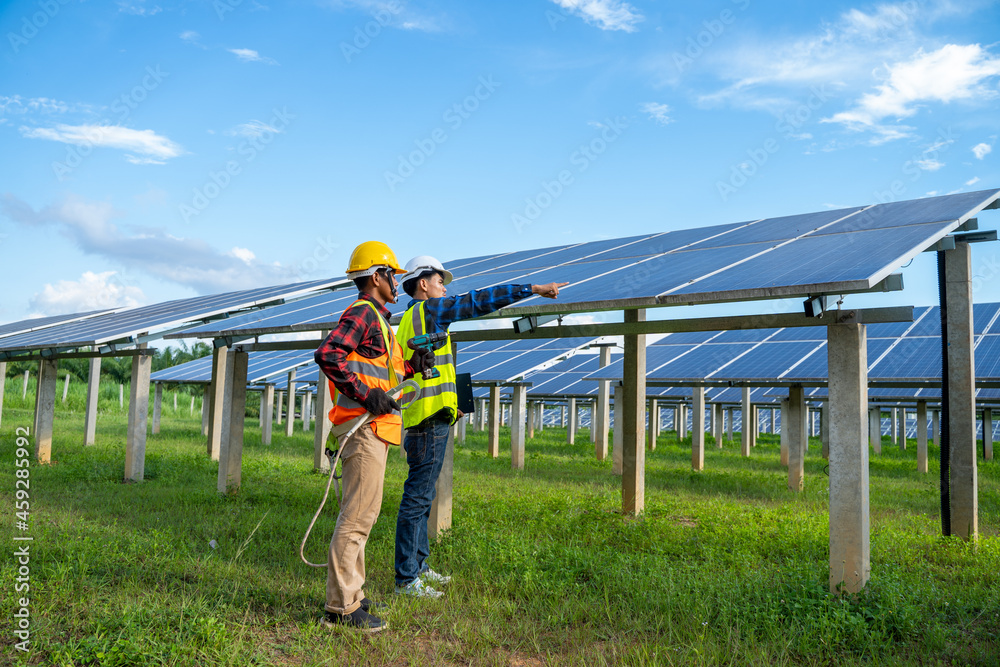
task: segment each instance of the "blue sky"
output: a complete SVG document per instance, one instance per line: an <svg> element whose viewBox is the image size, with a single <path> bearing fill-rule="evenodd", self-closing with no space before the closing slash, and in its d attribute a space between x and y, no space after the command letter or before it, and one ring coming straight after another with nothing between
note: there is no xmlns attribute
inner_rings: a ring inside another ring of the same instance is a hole
<svg viewBox="0 0 1000 667"><path fill-rule="evenodd" d="M1000 9L996 2L786 3L738 0L695 3L607 0L540 0L505 3L388 0L119 0L5 1L0 11L0 233L8 287L0 295L0 321L341 275L352 247L370 238L388 241L402 262L419 253L455 258L948 193L999 187ZM926 254L906 269L904 294L852 298L852 304L935 304L934 264ZM1000 252L985 244L974 247L976 301L1000 301ZM794 308L798 304L723 306L726 313ZM996 211L981 215L983 227L997 227Z"/></svg>

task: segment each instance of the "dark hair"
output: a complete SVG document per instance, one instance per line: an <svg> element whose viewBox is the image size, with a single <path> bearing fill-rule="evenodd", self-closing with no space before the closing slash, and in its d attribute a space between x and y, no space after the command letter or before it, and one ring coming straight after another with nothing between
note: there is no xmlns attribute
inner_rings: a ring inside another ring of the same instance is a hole
<svg viewBox="0 0 1000 667"><path fill-rule="evenodd" d="M371 280L371 276L364 276L353 279L353 281L359 291L364 291L367 287L370 280Z"/></svg>
<svg viewBox="0 0 1000 667"><path fill-rule="evenodd" d="M439 271L427 270L416 277L408 280L403 283L403 291L413 299L419 280L430 277L434 275L441 275Z"/></svg>

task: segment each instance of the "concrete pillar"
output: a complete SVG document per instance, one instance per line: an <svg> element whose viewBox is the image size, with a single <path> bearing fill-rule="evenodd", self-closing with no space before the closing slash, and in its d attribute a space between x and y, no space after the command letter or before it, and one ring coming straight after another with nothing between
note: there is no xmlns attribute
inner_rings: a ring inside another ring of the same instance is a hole
<svg viewBox="0 0 1000 667"><path fill-rule="evenodd" d="M189 416L193 416L194 412L195 402L195 397L192 395L190 399Z"/></svg>
<svg viewBox="0 0 1000 667"><path fill-rule="evenodd" d="M935 446L940 446L940 409L936 409L932 411L932 432L933 442Z"/></svg>
<svg viewBox="0 0 1000 667"><path fill-rule="evenodd" d="M721 449L723 447L724 425L724 410L721 403L713 403L714 427L714 435L716 447Z"/></svg>
<svg viewBox="0 0 1000 667"><path fill-rule="evenodd" d="M26 396L30 373L26 370L23 375L22 398L23 401L26 397Z"/></svg>
<svg viewBox="0 0 1000 667"><path fill-rule="evenodd" d="M153 434L158 434L160 431L160 422L162 411L162 396L163 392L162 383L155 383L154 400L153 412L152 431Z"/></svg>
<svg viewBox="0 0 1000 667"><path fill-rule="evenodd" d="M928 450L927 427L927 400L917 400L916 419L917 459L918 472L923 473L928 473Z"/></svg>
<svg viewBox="0 0 1000 667"><path fill-rule="evenodd" d="M603 380L598 382L597 414L595 448L595 458L601 462L607 458L609 446L610 399L611 395L610 381ZM599 358L599 367L603 368L611 362L611 347L606 345L600 347Z"/></svg>
<svg viewBox="0 0 1000 667"><path fill-rule="evenodd" d="M779 441L780 445L780 461L781 465L787 467L789 458L789 440L788 436L789 432L790 414L789 399L786 397L781 399L781 420L780 437Z"/></svg>
<svg viewBox="0 0 1000 667"><path fill-rule="evenodd" d="M726 435L726 439L731 442L733 441L733 433L734 427L733 423L734 413L734 409L730 407L726 409L727 416Z"/></svg>
<svg viewBox="0 0 1000 667"><path fill-rule="evenodd" d="M574 397L570 397L568 406L569 422L567 429L567 443L571 445L575 444L575 440L578 418L578 413L576 404L576 400Z"/></svg>
<svg viewBox="0 0 1000 667"><path fill-rule="evenodd" d="M623 470L623 421L624 407L623 390L621 384L617 383L613 390L614 412L612 451L612 473L616 475L621 475Z"/></svg>
<svg viewBox="0 0 1000 667"><path fill-rule="evenodd" d="M823 458L829 460L829 409L828 404L823 404L820 409L820 427L821 451Z"/></svg>
<svg viewBox="0 0 1000 667"><path fill-rule="evenodd" d="M525 433L527 390L525 385L518 384L513 386L513 396L510 416L512 468L518 470L524 469L525 463Z"/></svg>
<svg viewBox="0 0 1000 667"><path fill-rule="evenodd" d="M435 486L435 497L432 503L428 520L428 539L436 540L447 530L452 526L453 506L453 477L454 433L455 429L450 429L447 441L444 459L441 470Z"/></svg>
<svg viewBox="0 0 1000 667"><path fill-rule="evenodd" d="M769 428L768 432L772 435L776 434L776 409L772 406L769 410Z"/></svg>
<svg viewBox="0 0 1000 667"><path fill-rule="evenodd" d="M266 384L263 391L261 398L262 434L262 443L265 445L270 445L272 441L273 415L275 392L273 384Z"/></svg>
<svg viewBox="0 0 1000 667"><path fill-rule="evenodd" d="M644 509L645 449L643 445L643 427L645 423L646 367L646 334L625 334L624 340L623 389L623 463L622 486L623 513L640 515ZM646 321L645 310L627 310L624 314L624 320L627 325Z"/></svg>
<svg viewBox="0 0 1000 667"><path fill-rule="evenodd" d="M177 411L177 393L176 391L172 393L173 403L173 411L175 415Z"/></svg>
<svg viewBox="0 0 1000 667"><path fill-rule="evenodd" d="M978 490L974 352L973 337L973 313L971 279L971 249L968 243L958 243L955 249L944 251L945 294L947 311L947 348L948 418L950 461L950 488L951 530L953 534L968 540L975 540L978 535Z"/></svg>
<svg viewBox="0 0 1000 667"><path fill-rule="evenodd" d="M881 407L869 407L869 438L871 447L876 455L881 455Z"/></svg>
<svg viewBox="0 0 1000 667"><path fill-rule="evenodd" d="M983 432L984 454L985 460L993 460L993 429L992 410L989 408L983 408ZM926 416L924 422L924 431L926 435Z"/></svg>
<svg viewBox="0 0 1000 667"><path fill-rule="evenodd" d="M527 439L533 439L537 417L536 405L534 401L527 401L526 418L527 422L526 427L526 435Z"/></svg>
<svg viewBox="0 0 1000 667"><path fill-rule="evenodd" d="M129 427L127 432L125 466L125 480L142 481L144 477L144 465L148 417L149 389L152 359L152 355L141 354L133 357L132 366L128 420ZM146 344L142 343L139 349L145 349Z"/></svg>
<svg viewBox="0 0 1000 667"><path fill-rule="evenodd" d="M89 361L89 367L85 413L85 431L84 446L94 445L96 439L96 426L98 407L101 361L101 357L92 357Z"/></svg>
<svg viewBox="0 0 1000 667"><path fill-rule="evenodd" d="M285 393L284 390L279 390L277 393L276 405L275 424L280 425L282 424L283 416L284 397Z"/></svg>
<svg viewBox="0 0 1000 667"><path fill-rule="evenodd" d="M62 395L62 403L65 404L67 400L68 395L68 391L70 380L70 374L68 371L64 377L64 385Z"/></svg>
<svg viewBox="0 0 1000 667"><path fill-rule="evenodd" d="M45 464L51 461L51 449L54 426L55 401L57 380L57 360L41 360L39 364L39 371L36 392L35 409L33 434L35 438L35 452L38 463Z"/></svg>
<svg viewBox="0 0 1000 667"><path fill-rule="evenodd" d="M119 405L120 409L124 408L124 389L122 384L119 384Z"/></svg>
<svg viewBox="0 0 1000 667"><path fill-rule="evenodd" d="M788 461L788 489L797 492L803 491L804 479L804 466L805 444L807 440L807 435L805 419L806 406L804 402L804 392L802 386L793 386L789 388Z"/></svg>
<svg viewBox="0 0 1000 667"><path fill-rule="evenodd" d="M566 406L560 406L560 418L559 425L561 428L565 428L567 424L567 410Z"/></svg>
<svg viewBox="0 0 1000 667"><path fill-rule="evenodd" d="M464 444L466 439L466 433L467 423L469 420L469 416L465 415L457 421L457 440L459 444Z"/></svg>
<svg viewBox="0 0 1000 667"><path fill-rule="evenodd" d="M865 326L854 324L828 325L829 411L830 420L829 511L830 568L829 583L831 592L856 593L863 589L870 576L870 532L868 442L866 411L868 402L867 389L867 339Z"/></svg>
<svg viewBox="0 0 1000 667"><path fill-rule="evenodd" d="M211 391L209 413L207 452L212 460L218 460L220 451L223 426L223 402L225 390L225 371L228 348L224 346L213 348Z"/></svg>
<svg viewBox="0 0 1000 667"><path fill-rule="evenodd" d="M296 369L294 368L288 372L287 381L288 385L287 392L287 403L285 428L285 433L287 437L293 436L294 426L295 403L296 391Z"/></svg>
<svg viewBox="0 0 1000 667"><path fill-rule="evenodd" d="M203 388L203 394L201 407L202 427L202 435L207 437L209 429L210 410L212 393L211 391L212 385L207 383Z"/></svg>
<svg viewBox="0 0 1000 667"><path fill-rule="evenodd" d="M595 423L597 408L596 400L592 400L588 402L589 410L589 437L592 444L596 444L596 434Z"/></svg>
<svg viewBox="0 0 1000 667"><path fill-rule="evenodd" d="M217 481L217 492L225 494L237 491L241 484L241 473L244 432L245 408L248 367L248 353L232 351L227 355L232 360L225 365L227 374L225 383L226 391L224 413L228 419L228 427L223 430L228 436L221 444Z"/></svg>
<svg viewBox="0 0 1000 667"><path fill-rule="evenodd" d="M900 446L898 434L899 434L899 412L897 407L890 408L890 440L893 446ZM905 449L905 444L900 449Z"/></svg>
<svg viewBox="0 0 1000 667"><path fill-rule="evenodd" d="M653 426L654 438L658 438L661 432L661 415L662 407L656 399L654 399L654 407L650 419Z"/></svg>
<svg viewBox="0 0 1000 667"><path fill-rule="evenodd" d="M649 422L646 431L647 449L650 451L654 451L656 447L656 430L654 422L658 411L658 401L654 398L650 398L648 401L648 420Z"/></svg>
<svg viewBox="0 0 1000 667"><path fill-rule="evenodd" d="M692 407L693 413L692 436L692 469L696 471L704 470L705 439L705 389L703 386L693 387Z"/></svg>
<svg viewBox="0 0 1000 667"><path fill-rule="evenodd" d="M330 469L330 462L324 451L329 443L332 424L329 417L329 413L333 406L333 398L329 383L321 371L317 387L316 402L316 426L314 432L314 469L327 474ZM323 332L324 340L329 332Z"/></svg>
<svg viewBox="0 0 1000 667"><path fill-rule="evenodd" d="M741 417L742 422L741 429L741 454L745 457L749 457L752 444L753 433L752 422L752 406L750 400L750 393L751 391L749 387L742 387Z"/></svg>
<svg viewBox="0 0 1000 667"><path fill-rule="evenodd" d="M303 390L301 400L301 404L302 408L301 413L301 422L303 432L307 432L310 430L311 422L311 409L312 411L311 400L312 394L307 385L303 385Z"/></svg>
<svg viewBox="0 0 1000 667"><path fill-rule="evenodd" d="M538 416L538 431L544 431L545 425L545 404L544 400L538 402L537 406Z"/></svg>
<svg viewBox="0 0 1000 667"><path fill-rule="evenodd" d="M488 453L491 458L498 458L499 454L499 440L500 418L501 405L500 404L500 387L494 384L490 389L489 416Z"/></svg>
<svg viewBox="0 0 1000 667"><path fill-rule="evenodd" d="M897 440L900 450L905 451L906 449L906 408L902 406L899 410L899 418L897 424L898 431L897 436Z"/></svg>

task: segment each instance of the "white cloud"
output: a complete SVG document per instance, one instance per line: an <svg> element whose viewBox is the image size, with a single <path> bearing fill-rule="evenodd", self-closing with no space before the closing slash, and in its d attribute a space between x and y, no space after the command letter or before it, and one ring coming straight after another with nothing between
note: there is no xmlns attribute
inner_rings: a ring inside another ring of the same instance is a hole
<svg viewBox="0 0 1000 667"><path fill-rule="evenodd" d="M975 177L965 182L965 186L970 186L974 185L980 181L980 177Z"/></svg>
<svg viewBox="0 0 1000 667"><path fill-rule="evenodd" d="M935 171L945 166L943 162L933 158L929 158L916 161L917 166L922 170L927 171Z"/></svg>
<svg viewBox="0 0 1000 667"><path fill-rule="evenodd" d="M41 291L32 297L29 304L33 311L47 316L114 308L139 306L145 302L145 296L139 287L125 284L114 270L98 273L86 271L78 281L61 280L54 284L46 284Z"/></svg>
<svg viewBox="0 0 1000 667"><path fill-rule="evenodd" d="M670 109L669 105L652 102L640 103L640 110L644 113L648 114L650 118L660 124L666 125L674 121L669 115Z"/></svg>
<svg viewBox="0 0 1000 667"><path fill-rule="evenodd" d="M15 223L31 226L51 226L73 242L82 252L107 258L129 269L192 288L200 293L213 293L295 282L299 277L294 268L275 263L266 263L257 259L252 251L238 247L226 252L221 252L199 239L176 237L160 229L137 227L122 228L112 221L124 215L106 202L90 202L77 197L69 197L60 202L36 210L9 193L0 198L0 213Z"/></svg>
<svg viewBox="0 0 1000 667"><path fill-rule="evenodd" d="M582 18L589 24L594 25L602 30L621 30L627 32L636 32L636 25L646 19L635 7L622 0L551 0L556 4Z"/></svg>
<svg viewBox="0 0 1000 667"><path fill-rule="evenodd" d="M979 143L971 149L977 159L982 160L992 151L992 146L988 144L984 143Z"/></svg>
<svg viewBox="0 0 1000 667"><path fill-rule="evenodd" d="M230 252L232 255L249 265L253 263L256 258L255 254L251 250L237 246L232 248Z"/></svg>
<svg viewBox="0 0 1000 667"><path fill-rule="evenodd" d="M258 120L252 120L248 122L240 124L226 131L226 134L230 136L242 136L250 138L258 138L269 133L276 134L284 131Z"/></svg>
<svg viewBox="0 0 1000 667"><path fill-rule="evenodd" d="M276 65L278 63L271 58L262 56L255 50L243 48L233 49L231 48L226 50L237 56L242 62L262 62L268 64Z"/></svg>
<svg viewBox="0 0 1000 667"><path fill-rule="evenodd" d="M163 11L159 5L148 7L145 0L119 0L118 4L119 12L133 15L144 16L151 16Z"/></svg>
<svg viewBox="0 0 1000 667"><path fill-rule="evenodd" d="M1000 75L1000 58L994 57L977 44L963 46L949 44L929 53L918 51L911 59L886 66L886 73L882 76L883 82L876 86L876 91L862 96L852 109L835 114L823 122L841 123L853 130L878 130L885 118L903 118L915 115L920 104L929 102L950 103L956 101L977 101L995 98L997 92L986 85L987 81Z"/></svg>
<svg viewBox="0 0 1000 667"><path fill-rule="evenodd" d="M139 158L128 154L125 159L136 164L162 163L166 160L180 155L184 152L181 146L165 137L158 135L152 130L136 130L119 126L105 125L72 125L59 124L52 128L29 128L25 126L20 127L21 135L27 138L45 139L80 146L90 146L115 148L139 154Z"/></svg>
<svg viewBox="0 0 1000 667"><path fill-rule="evenodd" d="M87 113L93 113L93 107L85 104L73 104L45 97L23 98L19 95L7 96L0 95L0 114L11 115L19 115L31 113L61 114L82 112Z"/></svg>

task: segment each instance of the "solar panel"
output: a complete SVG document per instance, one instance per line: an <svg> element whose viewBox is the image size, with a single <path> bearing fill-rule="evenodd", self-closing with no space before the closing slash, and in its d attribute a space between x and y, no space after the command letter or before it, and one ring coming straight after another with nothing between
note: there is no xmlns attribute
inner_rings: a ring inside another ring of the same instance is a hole
<svg viewBox="0 0 1000 667"><path fill-rule="evenodd" d="M220 337L236 334L248 336L299 331L317 331L333 328L348 305L357 299L358 294L353 285L350 288L306 297L295 301L259 310L194 327L167 336L167 338L194 337Z"/></svg>
<svg viewBox="0 0 1000 667"><path fill-rule="evenodd" d="M313 362L312 350L307 351L277 351L249 352L247 383L252 384L279 373L287 373L289 369ZM212 378L212 356L207 356L155 372L151 374L151 382L196 383L209 383Z"/></svg>
<svg viewBox="0 0 1000 667"><path fill-rule="evenodd" d="M122 341L126 342L138 335L193 320L201 319L256 306L326 288L339 282L335 280L322 280L183 299L106 314L80 321L53 326L33 332L0 338L0 351L14 351L55 348L70 348Z"/></svg>
<svg viewBox="0 0 1000 667"><path fill-rule="evenodd" d="M110 312L114 312L114 309L105 309L80 313L68 314L45 317L33 318L0 325L0 337L4 337L39 330L50 326L72 322L85 319Z"/></svg>

